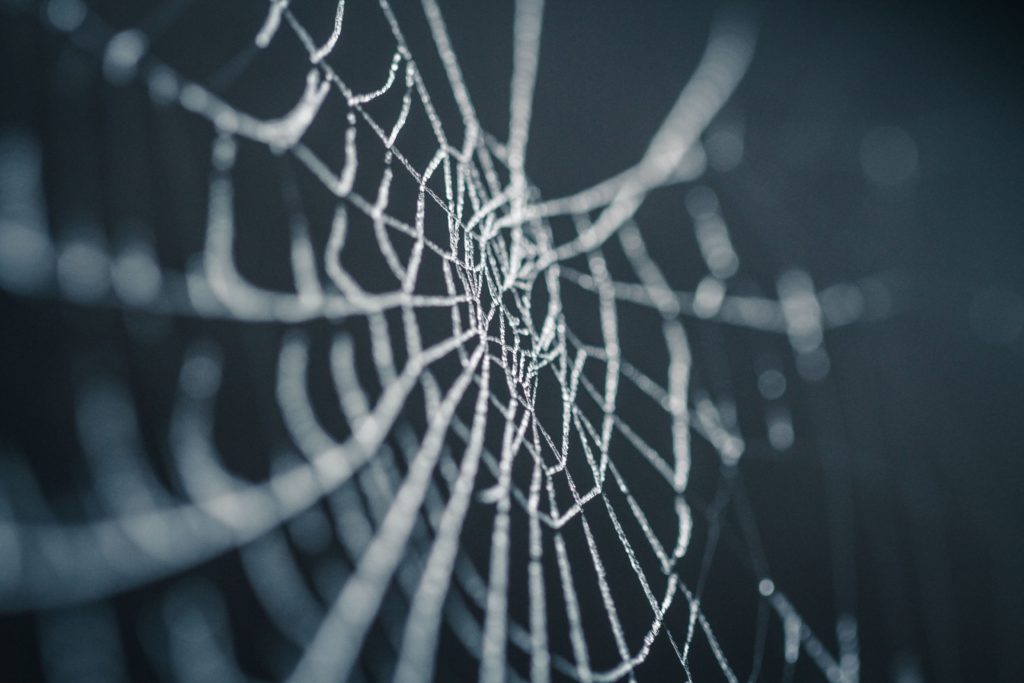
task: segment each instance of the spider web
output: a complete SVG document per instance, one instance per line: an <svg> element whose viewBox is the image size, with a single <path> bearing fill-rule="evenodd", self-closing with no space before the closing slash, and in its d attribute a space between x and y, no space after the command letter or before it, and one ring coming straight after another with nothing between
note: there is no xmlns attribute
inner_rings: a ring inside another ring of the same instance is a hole
<svg viewBox="0 0 1024 683"><path fill-rule="evenodd" d="M74 386L74 424L84 464L74 505L44 494L20 458L7 457L0 511L0 602L5 612L46 612L39 630L45 660L51 663L89 632L117 653L117 627L110 612L79 610L143 589L161 593L165 645L157 666L173 679L242 679L224 603L225 582L188 580L217 558L237 552L252 597L287 647L268 669L296 681L433 678L439 652L467 653L481 680L634 680L660 650L689 681L698 656L728 681L760 678L771 618L781 625L785 677L791 677L802 652L828 681L857 680L857 637L850 604L839 604L838 655L806 624L771 575L736 473L749 447L724 375L689 342L693 328L713 325L783 336L807 382L828 381L824 332L862 318L861 293L847 284L820 291L800 269L779 274L774 298L733 292L742 271L718 195L701 180L715 147L708 131L750 64L754 43L749 24L731 16L713 23L699 63L635 166L570 196L547 199L526 174L526 154L540 55L543 1L515 3L508 131L500 136L483 130L438 4L423 0L423 16L435 53L414 55L394 9L384 0L372 12L389 37L390 60L346 59L346 40L364 30L344 0L313 26L286 0L246 10L261 21L249 47L203 81L160 57L159 36L187 10L188 2L163 5L129 29L115 29L79 0L55 0L38 8L49 28L97 62L110 87L144 91L150 108L185 112L206 131L209 177L200 252L175 269L144 228L129 228L114 250L87 228L51 237L39 145L28 133L6 132L0 151L0 279L6 291L28 300L55 300L178 323L171 337L183 340L165 433L149 435L143 397L119 371L89 370ZM704 603L727 513L735 514L744 532L738 545L756 624L751 661L740 661L724 647ZM222 94L263 54L292 54L305 68L272 74L274 88L298 94L284 114L249 111ZM677 262L653 247L640 210L657 190L685 194L694 260ZM275 416L255 415L278 433L259 461L229 462L224 430L248 445L246 421L224 410L225 394L263 391ZM769 354L757 373L767 447L785 452L795 441L783 364ZM246 231L240 186L253 173L245 165L261 167L281 201L278 240ZM277 358L245 367L250 389L230 385L233 328L271 330ZM239 263L256 249L285 267L290 284L260 284L259 270ZM695 511L689 496L691 469L711 472L715 497ZM692 292L674 285L691 262L699 265ZM352 82L371 76L379 85L366 90ZM630 352L639 337L648 351Z"/></svg>

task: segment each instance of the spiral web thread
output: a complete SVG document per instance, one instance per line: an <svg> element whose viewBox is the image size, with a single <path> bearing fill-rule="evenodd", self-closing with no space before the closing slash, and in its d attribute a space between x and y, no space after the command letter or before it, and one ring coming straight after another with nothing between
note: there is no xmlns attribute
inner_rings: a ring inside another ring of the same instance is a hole
<svg viewBox="0 0 1024 683"><path fill-rule="evenodd" d="M343 0L330 30L306 30L284 0L272 0L254 44L262 51L289 34L308 54L309 68L299 102L280 118L264 119L241 111L148 52L150 37L142 28L115 32L79 0L55 0L40 8L50 27L96 55L112 84L142 83L155 106L184 108L214 129L204 251L183 274L162 266L143 241L112 255L97 239L54 240L45 224L39 151L30 137L6 134L0 159L2 284L12 294L175 316L285 325L276 370L276 402L294 448L265 481L255 483L228 472L214 446L214 410L223 360L213 342L193 341L185 352L168 440L180 492L168 491L143 458L131 393L114 378L90 382L78 393L76 429L95 484L96 517L58 521L22 469L10 466L4 487L22 493L0 500L0 604L10 613L91 604L190 570L205 561L238 550L255 596L280 632L299 651L291 681L344 680L360 673L359 656L379 620L395 654L394 681L429 679L444 623L479 663L479 678L549 680L553 672L583 681L631 680L659 638L667 640L688 680L690 650L704 640L727 681L740 677L701 607L701 596L715 546L711 542L696 589L686 585L677 570L696 522L686 501L693 435L712 446L725 473L737 466L746 447L732 417L691 376L691 353L683 321L709 320L787 335L802 372L819 380L829 371L823 331L857 320L850 287L817 291L805 273L791 270L778 277L778 300L731 294L727 285L740 266L712 190L696 185L705 167L701 137L738 84L753 54L753 35L742 22L715 23L701 60L636 166L568 198L544 199L524 172L544 3L530 0L516 3L509 129L505 143L481 129L436 1L424 0L423 10L462 122L443 125L391 6L379 3L396 45L385 83L376 91L356 94L327 62L348 30ZM318 255L301 205L292 201L288 223L294 291L267 290L236 269L233 171L239 145L252 143L290 156L338 200L326 248ZM634 218L650 191L692 182L687 203L708 273L693 293L674 291ZM170 650L175 677L232 680L242 677L214 595L174 590L165 615L181 646ZM329 366L348 436L339 440L322 425L306 385L312 348L302 325L318 321L365 320L379 393L363 387L352 337L340 331L330 345ZM786 662L794 664L802 651L829 681L857 679L856 627L849 616L839 624L839 657L828 651L769 577L754 543L754 583L783 626ZM352 562L338 588L317 593L300 578L287 537L325 508L333 512L337 538ZM652 378L622 355L619 310L640 311L668 354L664 375ZM355 214L366 218L395 285L387 292L364 288L357 264L341 264ZM343 166L335 170L303 138L330 98L345 102ZM624 384L645 395L668 419L670 451L655 449L645 426L619 417L617 399ZM528 528L528 619L510 619L511 524L521 514ZM475 503L494 507L485 571L461 552L462 531ZM601 337L588 344L568 326L560 292L566 286L589 292ZM425 167L402 154L405 124L413 114L426 115L437 149ZM361 161L357 138L375 140L386 163L374 197L354 190ZM45 620L41 639L65 644L76 628L111 629L101 616ZM624 581L638 584L649 609L646 626L628 623L616 598ZM403 173L418 187L412 221L400 217L390 203L391 184ZM777 390L767 386L773 444L792 441L792 427ZM618 661L598 667L590 647L594 628L610 630ZM553 610L564 610L571 648L560 652L549 647L548 619ZM660 479L661 497L630 489L625 469L644 467ZM626 255L636 281L613 279L603 253L613 243ZM647 520L652 500L671 507L675 533L661 536ZM402 99L395 120L374 119L368 105L391 94ZM437 342L420 325L428 310L445 314L449 329ZM616 545L591 532L595 507L612 523ZM405 617L381 616L389 591L405 598ZM582 532L587 553L569 553L562 534L574 526ZM443 281L444 293L421 293L419 282L428 267ZM632 573L610 576L602 558L623 553ZM601 601L603 623L581 618L581 600ZM537 412L538 391L558 396L561 413ZM666 627L668 610L680 603L687 616L683 631ZM423 424L410 419L413 397L423 397ZM569 224L576 233L556 242L553 222ZM530 292L541 289L547 309L538 317ZM398 354L392 345L395 319L406 347ZM511 665L511 651L525 654L526 670ZM454 357L457 372L434 370ZM696 523L716 524L713 509Z"/></svg>

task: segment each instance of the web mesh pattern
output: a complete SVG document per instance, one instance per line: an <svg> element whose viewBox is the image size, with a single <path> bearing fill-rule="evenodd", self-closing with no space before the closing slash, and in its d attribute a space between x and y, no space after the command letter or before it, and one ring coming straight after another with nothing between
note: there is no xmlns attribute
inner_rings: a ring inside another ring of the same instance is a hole
<svg viewBox="0 0 1024 683"><path fill-rule="evenodd" d="M55 237L48 228L39 146L29 135L7 134L0 152L4 201L0 277L8 294L174 320L181 350L164 431L154 437L141 426L137 391L118 372L88 371L74 389L74 429L84 464L77 504L56 506L12 453L0 505L0 592L4 611L52 610L40 628L43 649L68 647L84 630L118 639L110 612L75 609L146 589L162 594L162 666L170 678L232 680L243 676L218 582L187 580L200 566L236 553L251 594L285 646L268 655L268 670L297 681L432 678L441 641L452 640L482 680L634 680L659 647L689 680L694 656L706 657L712 677L758 679L770 629L780 627L787 677L802 653L828 681L857 680L857 639L852 616L840 615L836 654L813 633L769 574L750 511L738 499L736 471L748 447L721 374L690 347L689 333L701 325L751 329L785 338L806 381L828 381L824 332L862 318L861 294L853 285L818 291L805 273L792 269L777 276L775 298L736 294L730 285L742 271L718 197L701 179L708 162L707 132L750 64L755 43L749 23L727 18L712 25L703 55L640 160L630 169L569 197L546 198L525 171L543 14L540 0L516 2L508 132L500 137L482 129L438 5L424 0L423 13L436 52L414 55L395 12L385 0L372 13L390 37L390 61L350 66L380 80L368 91L346 80L345 40L363 30L343 0L333 10L333 21L308 26L287 0L247 7L261 22L250 47L204 81L160 56L154 39L189 3L163 5L135 28L115 29L79 0L55 0L38 8L49 29L97 61L110 87L138 89L155 110L184 110L207 131L209 167L201 251L173 267L140 227L112 247L88 230ZM271 329L277 356L244 369L269 412L251 417L279 436L240 465L223 455L224 390L233 361L220 329ZM752 605L753 660L739 661L723 647L701 600L719 554L720 518L731 511L747 532L738 544ZM690 230L702 271L693 292L678 289L677 263L652 249L638 212L653 191L685 193L688 214L672 230ZM273 75L274 87L297 95L284 113L254 112L220 94L261 54L277 50L299 54L305 73ZM785 451L795 439L781 363L768 359L758 372L767 447ZM247 234L238 187L252 176L245 163L270 173L282 209L276 237ZM239 254L257 249L286 264L290 284L262 283L258 269L239 266ZM714 499L694 510L687 497L691 470L702 466L717 483ZM658 349L645 358L631 355L629 338ZM444 81L436 84L420 71L428 61Z"/></svg>

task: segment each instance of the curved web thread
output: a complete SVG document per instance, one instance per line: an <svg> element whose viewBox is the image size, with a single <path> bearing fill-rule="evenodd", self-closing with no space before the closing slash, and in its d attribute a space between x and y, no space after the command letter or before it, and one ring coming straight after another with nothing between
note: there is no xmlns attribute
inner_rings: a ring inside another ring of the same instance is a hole
<svg viewBox="0 0 1024 683"><path fill-rule="evenodd" d="M373 628L382 627L395 654L391 678L407 682L430 678L444 624L478 661L480 679L571 677L583 681L632 680L658 640L666 640L689 680L691 650L703 640L727 681L740 677L700 604L716 546L720 511L713 503L696 522L686 498L694 433L717 452L724 473L736 468L746 446L732 416L692 376L694 360L683 321L708 319L787 335L802 372L818 380L828 372L823 330L854 321L843 285L818 293L806 273L792 270L778 277L778 300L729 294L739 263L712 190L692 188L687 202L707 273L693 294L674 290L635 217L651 191L700 179L703 169L701 138L742 78L752 55L753 38L743 23L724 21L713 26L703 57L637 164L573 196L546 200L525 174L544 3L528 0L516 4L509 130L504 143L482 129L436 2L423 0L425 17L461 123L443 123L390 4L379 3L395 44L385 82L373 92L355 92L329 63L346 32L346 5L340 1L326 40L317 41L284 0L273 0L253 43L262 51L291 34L309 59L301 96L288 112L270 119L246 113L152 55L144 28L115 32L77 0L57 0L44 7L50 25L99 57L112 84L142 83L159 106L177 106L207 121L213 130L203 253L184 274L162 267L144 245L111 257L99 242L55 243L44 226L37 150L29 138L5 142L8 192L31 201L5 202L4 245L13 245L0 273L9 292L190 317L284 325L274 377L276 407L296 452L278 459L268 478L256 484L229 472L214 444L215 409L225 359L215 342L192 341L184 354L168 440L180 494L168 490L148 467L129 389L110 377L83 384L77 395L77 428L102 513L82 521L57 520L40 496L29 498L27 515L4 503L1 533L10 549L0 585L5 610L34 610L94 602L189 571L212 558L237 550L256 597L284 637L299 649L291 680L344 680L356 672ZM270 290L246 279L233 260L243 228L236 219L234 178L240 144L254 144L291 157L338 200L326 245L318 255L306 214L285 183L293 291ZM857 679L856 627L850 616L840 621L838 658L810 630L756 557L754 582L783 625L788 672L803 651L829 681ZM323 502L332 513L338 542L352 560L340 588L317 595L302 582L289 542L290 526ZM366 386L356 341L343 331L333 337L327 356L331 377L348 435L341 440L326 428L307 385L314 347L304 323L365 321L377 391ZM165 616L170 626L207 633L205 655L226 679L240 677L215 595L184 589L171 592ZM620 338L621 309L639 310L668 355L663 377L652 377L624 355ZM331 97L345 103L343 164L336 170L305 139ZM355 229L371 229L392 288L376 292L356 264L343 265L346 244ZM667 420L669 449L658 449L650 427L623 419L618 406L624 385L646 398ZM437 147L424 167L403 153L403 134L411 116L425 115ZM561 295L565 286L589 292L596 342L573 329ZM464 552L464 532L477 505L494 508L482 564ZM698 583L688 587L677 569L701 520L710 530ZM365 136L376 142L385 166L373 196L356 190ZM509 593L518 554L525 554L526 619L513 618ZM417 187L411 222L392 204L392 188L403 175ZM629 469L647 467L660 482L658 495L630 487ZM564 613L569 649L552 648L549 621L554 610ZM399 113L387 121L370 114L372 103L400 92ZM621 602L625 583L640 589L646 624ZM634 278L613 277L606 252L613 246L623 253ZM616 662L592 651L597 630L611 634ZM775 403L776 440L793 440L784 405ZM381 613L391 592L402 595L408 612L399 618ZM449 322L440 338L422 320L438 310ZM513 547L515 517L525 519L528 548ZM648 517L668 511L673 533L659 533ZM684 629L668 628L667 615L676 604L685 612ZM172 656L177 676L191 678L189 655ZM428 268L445 292L424 293ZM614 554L629 570L613 576L606 568ZM557 397L558 411L541 409L540 394ZM599 604L600 620L584 617L586 605ZM556 240L556 224L571 227L571 237ZM569 549L568 532L582 538L581 550ZM13 469L8 481L32 482ZM393 342L397 318L403 348ZM525 671L511 663L525 654Z"/></svg>

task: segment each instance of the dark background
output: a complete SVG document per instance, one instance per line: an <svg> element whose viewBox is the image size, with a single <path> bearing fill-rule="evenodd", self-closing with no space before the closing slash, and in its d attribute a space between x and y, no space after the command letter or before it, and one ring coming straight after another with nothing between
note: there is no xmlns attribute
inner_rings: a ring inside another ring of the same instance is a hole
<svg viewBox="0 0 1024 683"><path fill-rule="evenodd" d="M1024 498L1024 359L1024 267L1024 147L1019 18L993 3L799 3L755 6L758 43L752 68L720 118L743 125L745 150L739 167L706 178L719 195L751 291L770 295L773 276L789 266L805 267L819 287L868 278L884 284L891 303L885 316L828 334L834 372L827 386L802 386L793 399L798 445L785 456L749 452L740 469L774 579L834 652L834 592L827 510L839 495L852 499L854 534L841 542L854 570L863 680L938 680L1024 680L1024 588ZM526 172L548 198L590 186L637 161L700 56L714 8L707 3L548 3ZM50 212L56 222L80 208L98 217L163 212L155 193L122 203L134 146L160 125L132 114L146 107L141 93L106 93L95 60L40 26L36 11L9 2L0 9L1 124L29 127L43 144ZM51 429L67 420L70 377L82 349L108 345L110 324L58 304L17 300L2 294L4 374L4 439L50 458L74 446L72 436ZM506 128L512 9L502 3L444 3L450 33L482 123L500 137ZM263 19L260 12L227 2L215 9L188 10L154 43L154 52L200 82L210 82L226 59L243 49ZM181 184L173 202L185 228L177 244L164 243L164 263L183 262L201 236L209 131L183 116L174 143L141 155L178 154ZM752 631L749 602L732 599L731 586L752 585L742 544L716 561L706 608L726 651L736 653L737 674L747 676ZM865 134L879 126L898 126L915 142L917 173L896 187L877 187L864 176L860 151ZM692 342L707 359L723 348L726 371L739 375L763 349L786 354L783 339L704 323ZM39 666L28 615L3 618L5 661L31 679ZM296 97L265 77L235 82L228 93L250 110L279 111ZM437 68L419 8L396 2L396 10L425 74ZM682 191L657 193L638 217L645 232L679 222ZM118 28L152 17L151 8L103 2L96 10ZM369 35L351 39L366 49L344 75L353 77L382 63ZM763 679L776 680L781 639L774 619ZM255 358L271 357L262 344L225 329L224 338ZM676 676L680 670L660 651L639 674ZM334 13L329 3L296 3L296 13L323 21ZM715 492L714 477L694 483L694 505L707 504ZM438 674L463 674L456 647ZM159 367L134 382L162 391ZM748 380L735 379L739 404L755 396ZM723 536L740 536L738 519L727 517ZM122 353L117 346L105 349L104 362L118 363ZM796 680L818 680L802 659ZM692 289L696 277L680 271L677 286ZM253 177L252 194L274 179ZM279 258L254 251L252 264ZM695 663L698 680L716 677ZM296 84L297 67L280 77ZM685 617L675 614L673 628L685 628ZM145 591L127 600L145 603Z"/></svg>

